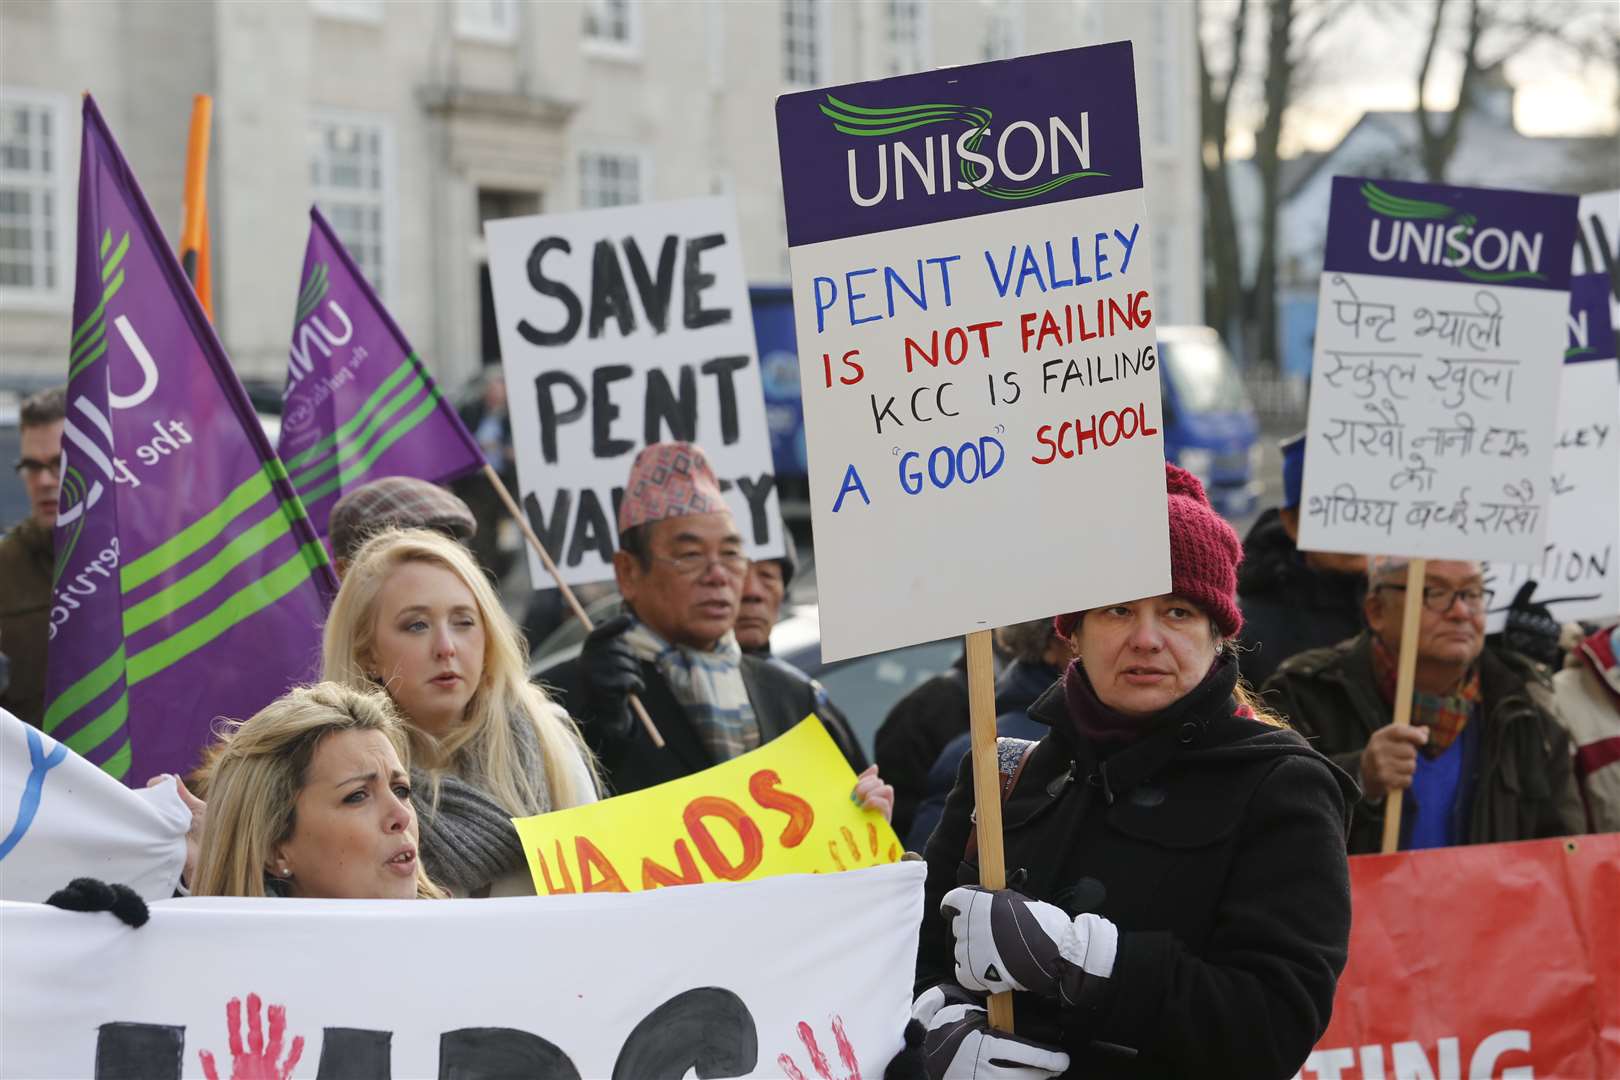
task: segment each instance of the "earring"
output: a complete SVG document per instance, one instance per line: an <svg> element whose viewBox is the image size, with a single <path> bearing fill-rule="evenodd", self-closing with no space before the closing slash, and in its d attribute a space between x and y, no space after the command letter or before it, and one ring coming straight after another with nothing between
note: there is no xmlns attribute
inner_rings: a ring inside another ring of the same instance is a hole
<svg viewBox="0 0 1620 1080"><path fill-rule="evenodd" d="M290 868L284 865L279 868L279 876L283 878L290 878L292 875Z"/></svg>

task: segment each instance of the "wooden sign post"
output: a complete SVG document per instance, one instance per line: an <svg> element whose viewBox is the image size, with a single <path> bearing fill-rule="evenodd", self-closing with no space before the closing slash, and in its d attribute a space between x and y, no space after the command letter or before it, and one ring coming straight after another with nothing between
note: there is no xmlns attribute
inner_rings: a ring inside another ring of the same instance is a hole
<svg viewBox="0 0 1620 1080"><path fill-rule="evenodd" d="M1002 834L1001 787L998 757L994 692L995 675L991 630L972 632L966 636L973 783L975 799L975 817L980 883L987 890L1001 890L1007 886ZM986 1003L992 1028L1009 1032L1013 1030L1013 1005L1011 993L992 994Z"/></svg>
<svg viewBox="0 0 1620 1080"><path fill-rule="evenodd" d="M1397 679L1393 723L1398 727L1410 725L1414 691L1416 658L1421 619L1426 559L1414 558L1408 563L1402 624L1402 634L1397 667ZM1397 790L1387 793L1382 851L1389 854L1398 850L1404 792Z"/></svg>

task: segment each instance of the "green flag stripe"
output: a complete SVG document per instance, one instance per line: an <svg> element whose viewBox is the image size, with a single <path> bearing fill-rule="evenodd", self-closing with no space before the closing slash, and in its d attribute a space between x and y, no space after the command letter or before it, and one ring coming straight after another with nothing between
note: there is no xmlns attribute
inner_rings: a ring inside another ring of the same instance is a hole
<svg viewBox="0 0 1620 1080"><path fill-rule="evenodd" d="M43 729L47 734L59 726L62 722L112 686L119 676L125 672L125 648L121 645L108 659L67 688L49 705L44 720Z"/></svg>
<svg viewBox="0 0 1620 1080"><path fill-rule="evenodd" d="M166 617L214 587L232 571L291 529L292 518L301 515L302 507L284 503L275 507L260 521L234 538L207 562L165 589L126 609L123 616L124 634L129 636Z"/></svg>
<svg viewBox="0 0 1620 1080"><path fill-rule="evenodd" d="M312 275L298 301L295 316L295 324L300 323L313 312L327 292L327 276L325 264L318 264L317 269Z"/></svg>
<svg viewBox="0 0 1620 1080"><path fill-rule="evenodd" d="M172 636L129 658L128 681L132 687L173 665L243 621L291 593L310 577L312 568L322 560L322 554L308 549L321 546L318 541L306 545L274 570L233 594L208 614Z"/></svg>
<svg viewBox="0 0 1620 1080"><path fill-rule="evenodd" d="M114 704L94 720L65 741L64 745L77 754L86 755L107 740L122 732L128 716L129 699L127 692L120 696Z"/></svg>
<svg viewBox="0 0 1620 1080"><path fill-rule="evenodd" d="M301 491L321 476L353 457L363 449L366 444L374 439L378 430L386 425L389 420L424 391L425 380L420 374L402 389L384 406L372 415L361 432L351 441L345 441L336 449L292 478L293 487Z"/></svg>
<svg viewBox="0 0 1620 1080"><path fill-rule="evenodd" d="M128 250L130 242L128 233L126 231L110 258L103 253L103 263L101 275L103 281L108 280L119 266Z"/></svg>
<svg viewBox="0 0 1620 1080"><path fill-rule="evenodd" d="M285 462L286 469L296 470L315 460L339 440L347 438L357 428L366 421L382 400L397 387L399 383L408 377L415 365L413 356L405 359L367 399L353 417L342 425L331 435Z"/></svg>
<svg viewBox="0 0 1620 1080"><path fill-rule="evenodd" d="M71 348L77 349L84 339L102 320L107 302L118 292L124 282L125 274L121 268L114 277L105 287L101 301L74 333L71 343Z"/></svg>
<svg viewBox="0 0 1620 1080"><path fill-rule="evenodd" d="M102 765L103 770L116 779L122 780L132 765L132 743L126 738L124 745L115 755Z"/></svg>
<svg viewBox="0 0 1620 1080"><path fill-rule="evenodd" d="M378 458L396 442L430 415L437 406L437 396L431 395L421 405L382 436L371 450L361 459L318 487L301 495L305 503L314 503L337 488L348 484L368 471Z"/></svg>
<svg viewBox="0 0 1620 1080"><path fill-rule="evenodd" d="M74 363L69 372L69 383L106 351L106 341L104 340L86 356Z"/></svg>
<svg viewBox="0 0 1620 1080"><path fill-rule="evenodd" d="M124 566L121 572L121 589L127 593L162 573L216 538L235 518L261 500L271 489L271 468L266 466L228 494L218 507L155 548Z"/></svg>
<svg viewBox="0 0 1620 1080"><path fill-rule="evenodd" d="M107 320L103 318L96 325L94 331L75 347L70 358L76 367L79 360L83 354L91 349L97 343L104 341L107 328Z"/></svg>
<svg viewBox="0 0 1620 1080"><path fill-rule="evenodd" d="M105 231L100 245L99 254L101 258L105 258L111 246L112 240L112 236L110 228Z"/></svg>

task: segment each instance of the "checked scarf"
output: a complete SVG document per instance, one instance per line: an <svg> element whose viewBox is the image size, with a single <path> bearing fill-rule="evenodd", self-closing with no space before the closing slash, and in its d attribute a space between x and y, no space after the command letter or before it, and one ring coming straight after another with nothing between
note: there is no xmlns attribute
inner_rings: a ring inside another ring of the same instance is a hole
<svg viewBox="0 0 1620 1080"><path fill-rule="evenodd" d="M667 642L639 620L632 623L623 636L639 659L653 663L670 687L677 701L682 705L705 745L717 762L726 762L761 745L761 731L741 675L741 651L733 632L729 632L708 652Z"/></svg>
<svg viewBox="0 0 1620 1080"><path fill-rule="evenodd" d="M1431 737L1421 751L1431 759L1445 752L1461 734L1482 699L1478 664L1472 666L1452 691L1446 694L1436 694L1414 691L1411 724L1429 727ZM1375 635L1372 640L1374 672L1379 692L1385 702L1393 706L1397 684L1397 659Z"/></svg>

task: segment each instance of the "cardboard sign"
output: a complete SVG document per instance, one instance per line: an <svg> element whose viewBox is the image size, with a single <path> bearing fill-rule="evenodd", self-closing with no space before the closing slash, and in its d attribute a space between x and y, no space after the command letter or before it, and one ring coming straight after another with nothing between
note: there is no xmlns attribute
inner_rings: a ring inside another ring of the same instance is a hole
<svg viewBox="0 0 1620 1080"><path fill-rule="evenodd" d="M1334 177L1318 315L1299 542L1302 549L1434 558L1533 561L1540 557L1552 495L1551 473L1576 212L1574 197Z"/></svg>
<svg viewBox="0 0 1620 1080"><path fill-rule="evenodd" d="M666 890L636 896L587 896L434 901L171 900L153 904L150 922L133 930L108 913L82 914L31 904L0 903L0 1076L22 1078L316 1077L320 1080L502 1076L548 1078L828 1075L816 1063L838 1062L840 1076L879 1077L900 1046L909 1010L926 867L908 863L851 873Z"/></svg>
<svg viewBox="0 0 1620 1080"><path fill-rule="evenodd" d="M610 579L617 540L617 509L634 455L649 443L668 440L694 441L707 452L752 558L770 558L782 554L782 528L734 204L730 198L701 199L485 222L491 279L516 452L522 506L569 585ZM531 580L550 582L535 553L529 552Z"/></svg>
<svg viewBox="0 0 1620 1080"><path fill-rule="evenodd" d="M850 798L856 777L817 717L811 716L783 735L753 751L690 776L593 804L515 820L539 894L641 891L674 885L747 880L785 874L830 872L898 861L903 844L879 812L858 808Z"/></svg>
<svg viewBox="0 0 1620 1080"><path fill-rule="evenodd" d="M1620 1075L1620 1045L1615 1025L1620 1009L1620 884L1620 835L1612 834L1357 857L1350 859L1354 913L1348 963L1339 981L1330 1025L1295 1080L1408 1080L1461 1077L1609 1077Z"/></svg>
<svg viewBox="0 0 1620 1080"><path fill-rule="evenodd" d="M807 440L824 659L842 658L1169 590L1168 539L1150 226L1145 212L1131 45L1118 43L782 96L777 113Z"/></svg>

